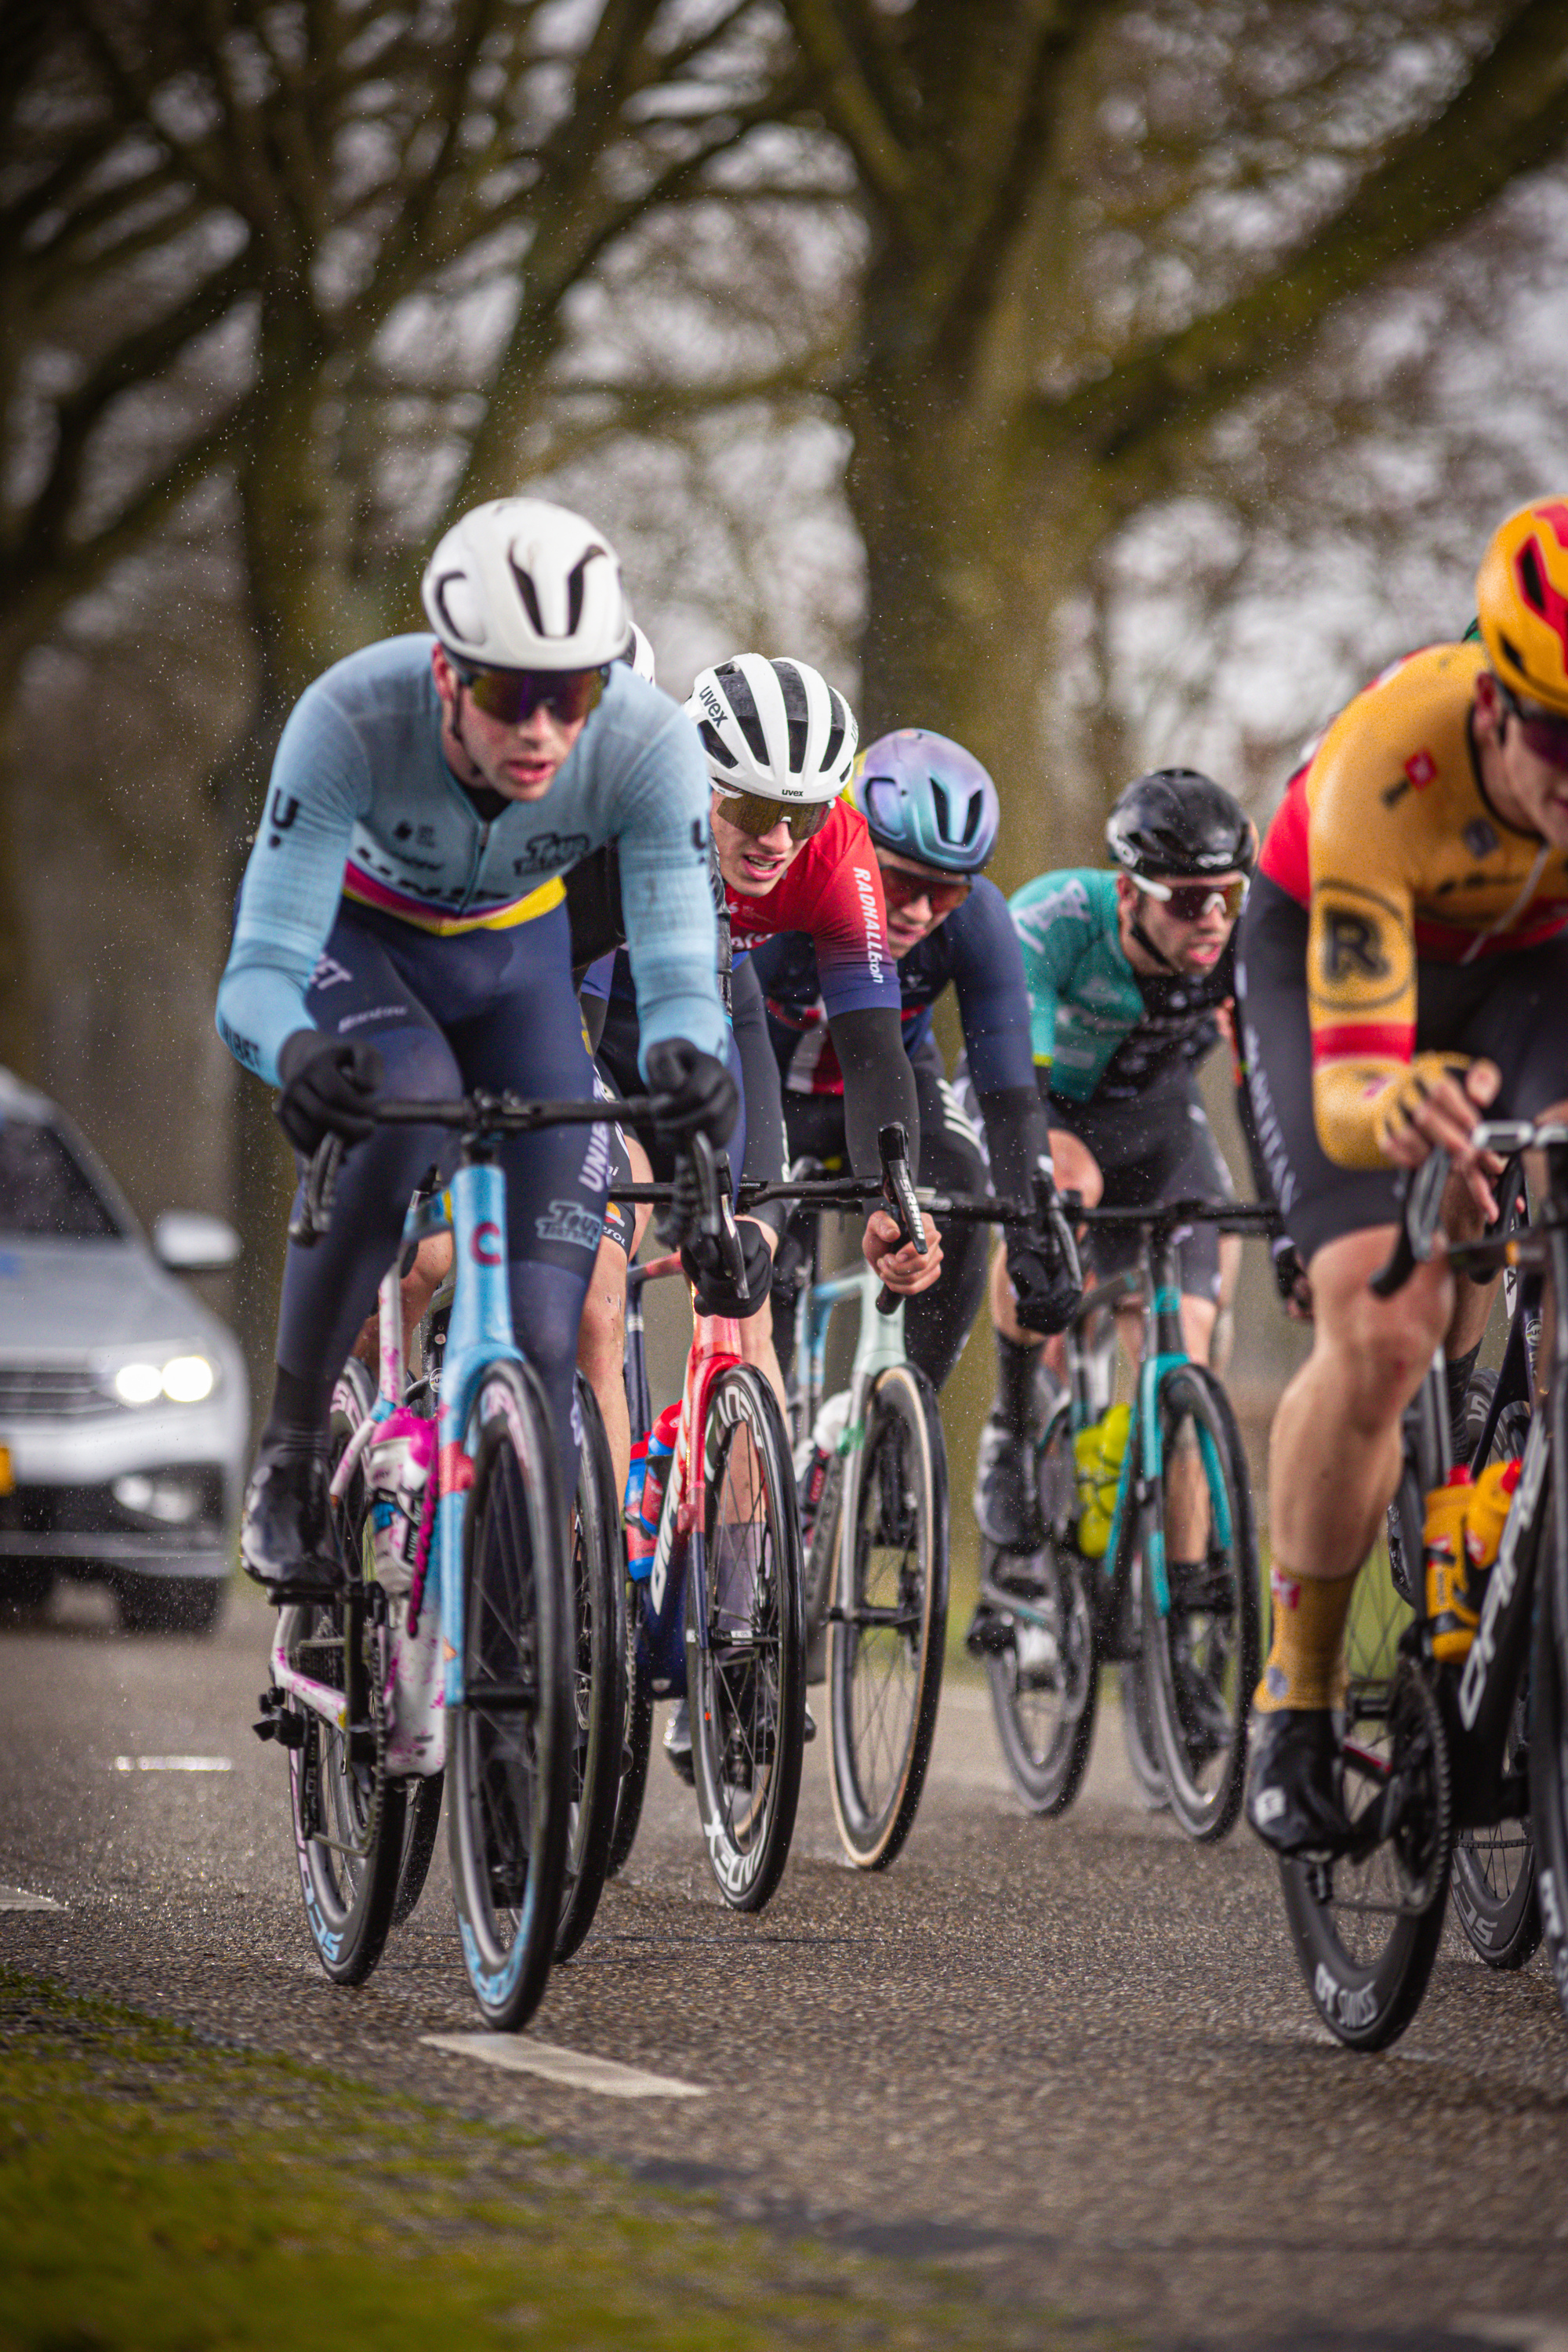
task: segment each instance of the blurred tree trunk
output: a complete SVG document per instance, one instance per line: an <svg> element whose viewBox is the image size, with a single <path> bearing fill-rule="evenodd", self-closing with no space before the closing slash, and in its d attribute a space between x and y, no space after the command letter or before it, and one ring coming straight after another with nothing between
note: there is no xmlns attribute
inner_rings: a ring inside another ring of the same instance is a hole
<svg viewBox="0 0 1568 2352"><path fill-rule="evenodd" d="M1104 780L1075 784L1068 730L1049 698L1064 603L1087 585L1094 558L1130 515L1176 482L1199 434L1294 362L1331 311L1479 212L1519 173L1549 161L1568 136L1568 0L1516 0L1437 110L1382 145L1344 199L1249 283L1231 288L1175 329L1116 333L1096 321L1102 289L1088 281L1077 209L1093 181L1110 47L1147 18L1093 0L922 0L893 16L867 0L786 0L830 124L853 156L871 238L857 352L842 398L854 439L847 491L868 557L862 731L918 720L956 735L995 769L1009 808L997 876L1007 887L1047 865L1097 854Z"/></svg>

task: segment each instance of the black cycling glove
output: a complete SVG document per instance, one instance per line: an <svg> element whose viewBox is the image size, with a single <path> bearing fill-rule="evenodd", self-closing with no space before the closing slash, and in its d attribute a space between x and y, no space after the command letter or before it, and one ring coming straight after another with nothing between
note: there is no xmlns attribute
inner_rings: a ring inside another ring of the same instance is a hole
<svg viewBox="0 0 1568 2352"><path fill-rule="evenodd" d="M315 1029L300 1029L287 1037L277 1056L281 1089L276 1113L288 1137L299 1150L310 1158L326 1135L336 1134L350 1143L370 1135L374 1122L369 1115L382 1089L384 1076L381 1055L372 1044L337 1040Z"/></svg>
<svg viewBox="0 0 1568 2352"><path fill-rule="evenodd" d="M1039 1198L1036 1221L1029 1224L1009 1224L1003 1228L1007 1249L1007 1272L1016 1294L1017 1320L1025 1328L1047 1336L1065 1329L1082 1297L1083 1276L1074 1236L1054 1189Z"/></svg>
<svg viewBox="0 0 1568 2352"><path fill-rule="evenodd" d="M644 1061L650 1092L668 1097L654 1126L661 1142L678 1142L698 1133L704 1134L718 1150L729 1140L740 1112L740 1093L733 1076L726 1064L680 1038L660 1040L647 1046Z"/></svg>
<svg viewBox="0 0 1568 2352"><path fill-rule="evenodd" d="M683 1269L694 1288L698 1311L710 1315L750 1318L768 1299L773 1272L773 1260L763 1228L754 1219L742 1218L735 1222L745 1267L747 1296L742 1303L733 1278L725 1265L717 1235L700 1234L679 1250Z"/></svg>

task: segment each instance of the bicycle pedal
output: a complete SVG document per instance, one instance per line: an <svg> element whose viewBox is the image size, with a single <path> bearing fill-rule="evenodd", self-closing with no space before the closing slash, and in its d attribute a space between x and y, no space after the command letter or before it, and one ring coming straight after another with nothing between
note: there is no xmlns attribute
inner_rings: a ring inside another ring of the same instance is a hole
<svg viewBox="0 0 1568 2352"><path fill-rule="evenodd" d="M1012 1619L992 1612L984 1616L977 1616L966 1632L964 1643L967 1652L978 1657L1005 1655L1016 1646L1016 1632Z"/></svg>
<svg viewBox="0 0 1568 2352"><path fill-rule="evenodd" d="M291 1751L300 1751L305 1745L306 1725L303 1716L292 1710L281 1710L265 1714L251 1726L255 1734L261 1740L276 1740L280 1747Z"/></svg>

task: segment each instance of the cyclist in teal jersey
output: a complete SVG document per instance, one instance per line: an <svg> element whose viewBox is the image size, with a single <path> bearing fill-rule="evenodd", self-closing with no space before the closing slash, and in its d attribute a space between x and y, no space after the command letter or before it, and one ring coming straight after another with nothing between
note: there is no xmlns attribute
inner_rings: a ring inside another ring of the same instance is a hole
<svg viewBox="0 0 1568 2352"><path fill-rule="evenodd" d="M1256 855L1253 826L1231 794L1196 771L1161 770L1123 791L1106 824L1117 870L1072 869L1039 877L1009 901L1024 952L1037 1081L1046 1106L1058 1183L1091 1204L1134 1208L1184 1196L1222 1202L1237 1197L1196 1090L1194 1070L1215 1042L1235 989L1233 932ZM1034 1514L1030 1438L1042 1345L1019 1321L1003 1255L993 1266L992 1304L998 1363L998 1393L978 1450L974 1507L983 1532L1001 1546L1026 1544ZM1222 1297L1221 1245L1212 1225L1201 1225L1181 1243L1184 1332L1194 1358L1208 1360ZM1098 1235L1089 1255L1101 1279L1136 1262L1137 1242Z"/></svg>
<svg viewBox="0 0 1568 2352"><path fill-rule="evenodd" d="M668 1134L728 1139L738 1107L717 980L705 764L696 731L679 708L619 659L633 633L615 551L590 522L548 502L498 499L463 518L437 547L421 591L434 635L394 638L347 657L309 688L285 726L245 880L217 1011L219 1032L243 1065L281 1089L278 1116L302 1154L332 1132L350 1143L331 1232L310 1250L290 1245L285 1264L275 1391L242 1515L241 1561L275 1599L330 1596L340 1577L331 1541L324 1451L331 1387L397 1245L411 1188L444 1147L444 1129L374 1126L377 1095L447 1099L472 1087L588 1101L595 1089L573 981L563 873L605 842L617 844L629 953L644 1013L639 1075L665 1100ZM613 1161L609 1129L604 1124L510 1138L500 1154L507 1182L512 1316L551 1401L566 1493L576 1482L571 1384L584 1297L598 1247Z"/></svg>

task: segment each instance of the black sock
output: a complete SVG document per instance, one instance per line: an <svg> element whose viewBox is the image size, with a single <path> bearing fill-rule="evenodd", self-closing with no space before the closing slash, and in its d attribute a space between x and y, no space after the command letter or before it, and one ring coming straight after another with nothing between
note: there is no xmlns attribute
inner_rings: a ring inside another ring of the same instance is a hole
<svg viewBox="0 0 1568 2352"><path fill-rule="evenodd" d="M995 1334L997 1367L997 1385L994 1412L1005 1426L1020 1435L1031 1431L1035 1415L1035 1373L1040 1352L1039 1343L1020 1347L998 1330Z"/></svg>
<svg viewBox="0 0 1568 2352"><path fill-rule="evenodd" d="M1454 1449L1457 1462L1462 1462L1468 1455L1468 1446L1462 1444L1464 1434L1463 1423L1465 1393L1478 1360L1481 1342L1478 1341L1464 1355L1447 1358L1446 1365L1447 1393L1450 1429L1454 1438Z"/></svg>
<svg viewBox="0 0 1568 2352"><path fill-rule="evenodd" d="M270 1411L260 1438L258 1450L297 1450L303 1444L324 1446L331 1404L331 1383L295 1376L280 1364L276 1367L275 1389Z"/></svg>

